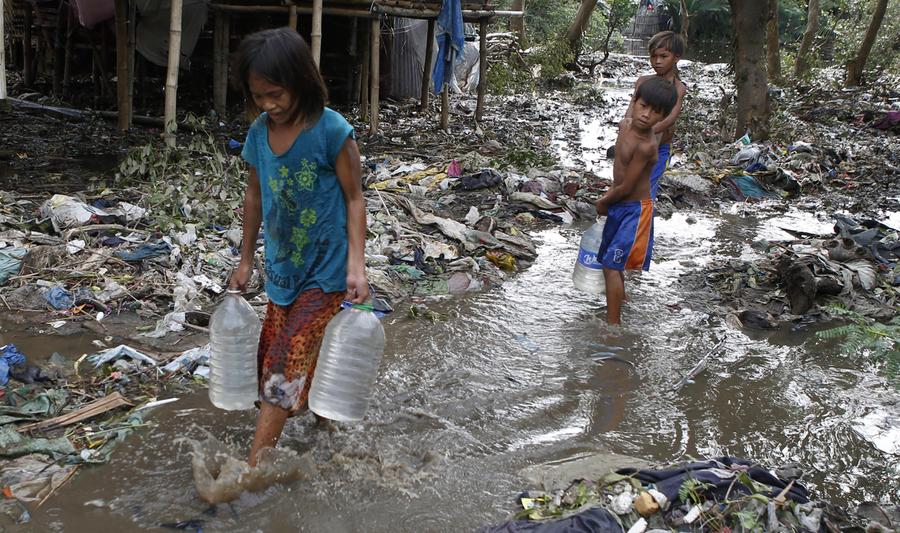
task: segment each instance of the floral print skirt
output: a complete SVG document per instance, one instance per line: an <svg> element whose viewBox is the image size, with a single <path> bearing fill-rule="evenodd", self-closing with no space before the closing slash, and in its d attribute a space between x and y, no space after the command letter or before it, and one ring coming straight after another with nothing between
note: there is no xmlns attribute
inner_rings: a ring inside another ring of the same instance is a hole
<svg viewBox="0 0 900 533"><path fill-rule="evenodd" d="M338 311L345 296L343 292L325 293L319 289L311 289L301 293L293 303L287 306L280 306L269 302L261 332L258 353L258 369L261 400L295 413L303 409L306 405L311 381L315 370L318 354L327 324Z"/></svg>

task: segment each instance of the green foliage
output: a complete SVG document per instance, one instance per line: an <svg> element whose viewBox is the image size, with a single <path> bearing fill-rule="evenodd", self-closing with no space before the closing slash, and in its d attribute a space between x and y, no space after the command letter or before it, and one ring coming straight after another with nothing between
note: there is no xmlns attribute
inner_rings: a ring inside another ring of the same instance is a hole
<svg viewBox="0 0 900 533"><path fill-rule="evenodd" d="M680 501L694 505L700 504L705 500L701 493L713 487L712 485L705 483L693 478L687 478L682 484L678 492L678 496Z"/></svg>
<svg viewBox="0 0 900 533"><path fill-rule="evenodd" d="M495 61L489 63L487 72L488 94L517 94L530 93L534 91L535 87L534 79L531 70L526 66L521 66L510 61Z"/></svg>
<svg viewBox="0 0 900 533"><path fill-rule="evenodd" d="M689 16L688 42L709 40L724 41L730 40L732 32L731 11L728 0L686 0L685 3ZM681 32L680 17L680 0L665 0L665 6L672 15L673 23L673 31Z"/></svg>
<svg viewBox="0 0 900 533"><path fill-rule="evenodd" d="M833 0L834 8L823 11L823 16L826 20L825 31L834 42L834 60L830 63L841 67L856 56L870 22L875 6L875 0ZM866 65L866 70L872 72L885 71L894 74L900 74L900 2L889 2L884 18Z"/></svg>
<svg viewBox="0 0 900 533"><path fill-rule="evenodd" d="M885 373L889 379L900 385L898 378L900 374L900 316L895 317L887 323L881 323L841 306L832 306L828 309L833 315L849 319L851 323L819 332L818 337L824 339L844 338L839 347L843 353L850 356L858 356L867 355L878 361L883 361L885 365Z"/></svg>
<svg viewBox="0 0 900 533"><path fill-rule="evenodd" d="M118 187L136 187L145 195L139 204L149 210L149 215L158 229L166 231L192 223L204 226L216 224L228 227L238 220L237 210L242 204L246 181L246 170L240 158L226 153L221 145L210 132L204 129L205 124L190 116L187 121L195 131L187 143L173 148L158 142L132 148L121 164L116 178Z"/></svg>

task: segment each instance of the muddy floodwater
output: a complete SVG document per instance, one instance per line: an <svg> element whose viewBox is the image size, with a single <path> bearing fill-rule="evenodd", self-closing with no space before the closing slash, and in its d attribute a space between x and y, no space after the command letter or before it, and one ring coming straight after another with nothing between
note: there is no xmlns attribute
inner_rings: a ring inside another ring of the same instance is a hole
<svg viewBox="0 0 900 533"><path fill-rule="evenodd" d="M864 500L900 501L900 396L866 363L839 354L835 345L814 336L824 325L788 324L774 331L742 331L726 324L725 307L712 290L685 281L685 275L733 260L757 257L750 244L757 239L790 240L784 227L829 235L833 224L827 213L781 204L738 204L718 210L677 212L669 219L657 221L655 259L650 272L628 277L623 329L609 330L602 303L576 292L570 278L583 224L535 232L539 256L533 265L503 286L480 294L427 302L443 320L408 319L402 308L384 320L388 344L366 422L318 429L309 414L289 420L281 445L314 456L318 471L316 478L270 489L212 509L197 498L193 484L187 439L203 440L209 432L245 455L253 434L255 412L227 413L212 408L203 390L161 407L145 418L155 426L138 430L117 448L109 465L85 468L39 510L22 530L76 532L144 530L191 520L205 532L306 531L352 532L472 531L485 524L501 522L515 509L515 495L529 486L520 471L527 466L609 452L660 462L719 455L745 456L771 465L799 462L814 496L848 506ZM558 141L570 164L605 172L604 152L616 134L606 115L579 118L580 138ZM719 343L705 371L678 391L674 386ZM89 351L90 338L53 348L70 357Z"/></svg>

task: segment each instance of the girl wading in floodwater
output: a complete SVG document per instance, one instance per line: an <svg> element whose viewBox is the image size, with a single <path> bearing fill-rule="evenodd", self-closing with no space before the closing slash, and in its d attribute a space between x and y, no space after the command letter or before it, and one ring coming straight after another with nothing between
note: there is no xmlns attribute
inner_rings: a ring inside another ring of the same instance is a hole
<svg viewBox="0 0 900 533"><path fill-rule="evenodd" d="M276 445L288 416L304 408L326 324L337 313L344 298L362 304L369 296L364 264L365 206L362 194L360 157L351 126L340 114L326 107L326 87L305 41L293 29L281 28L251 34L239 47L238 73L249 113L253 118L242 154L251 169L244 201L243 238L240 263L228 284L233 288L245 288L252 274L257 237L261 222L265 223L265 249L266 291L269 301L259 343L258 362L261 406L248 462L255 467L260 449Z"/></svg>

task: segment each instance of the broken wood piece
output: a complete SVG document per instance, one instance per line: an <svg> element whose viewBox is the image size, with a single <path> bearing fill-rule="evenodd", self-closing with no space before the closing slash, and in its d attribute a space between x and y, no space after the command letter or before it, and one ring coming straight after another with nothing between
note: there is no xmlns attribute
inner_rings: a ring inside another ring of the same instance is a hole
<svg viewBox="0 0 900 533"><path fill-rule="evenodd" d="M32 431L44 431L70 425L93 417L107 412L122 406L131 406L132 404L117 391L111 394L87 404L72 412L49 419L19 427L17 431L21 433Z"/></svg>
<svg viewBox="0 0 900 533"><path fill-rule="evenodd" d="M709 358L724 344L725 340L722 339L702 358L674 388L675 391L679 391L682 388L697 375L705 369L708 363Z"/></svg>

